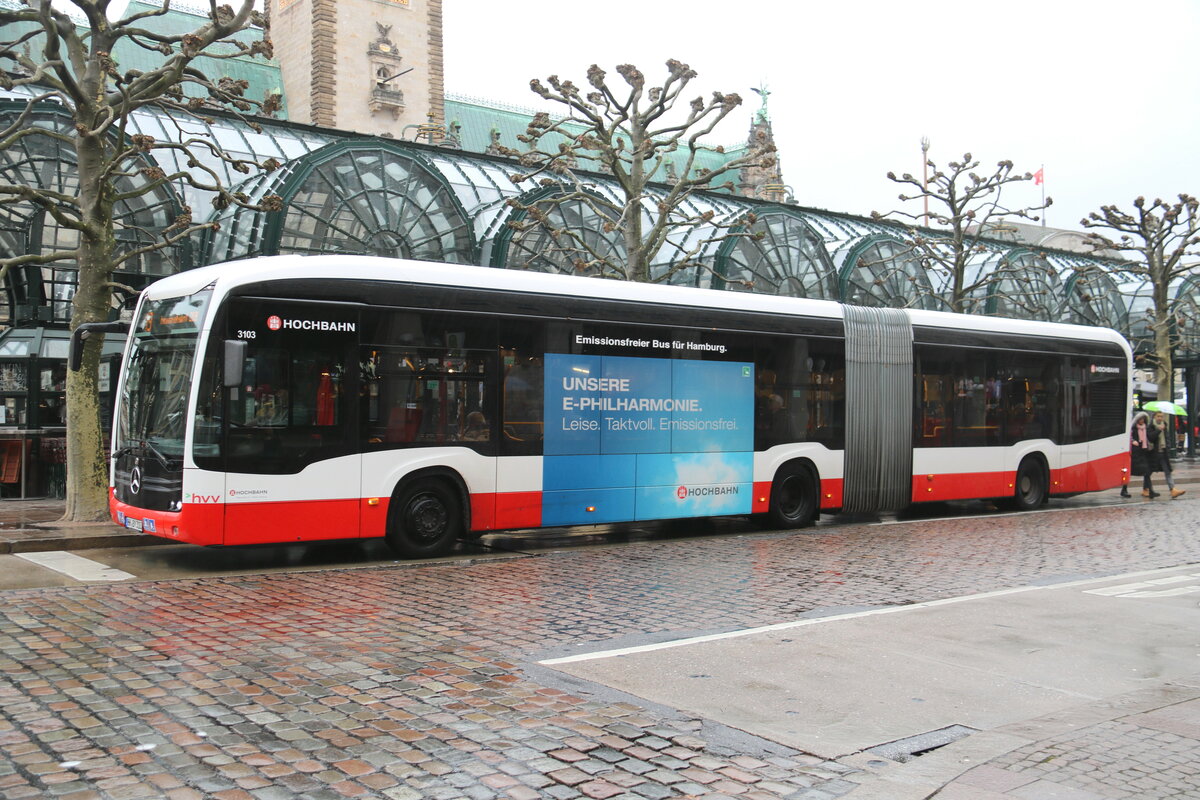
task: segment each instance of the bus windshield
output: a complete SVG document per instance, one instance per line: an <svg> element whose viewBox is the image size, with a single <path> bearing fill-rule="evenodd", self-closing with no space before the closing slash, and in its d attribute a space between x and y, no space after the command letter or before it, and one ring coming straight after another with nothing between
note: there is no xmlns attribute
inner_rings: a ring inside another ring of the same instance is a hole
<svg viewBox="0 0 1200 800"><path fill-rule="evenodd" d="M118 452L137 447L142 448L168 468L181 468L184 446L185 422L192 367L198 343L198 336L212 292L207 289L190 296L147 301L131 334L133 341L125 367L120 400L121 412L118 423Z"/></svg>

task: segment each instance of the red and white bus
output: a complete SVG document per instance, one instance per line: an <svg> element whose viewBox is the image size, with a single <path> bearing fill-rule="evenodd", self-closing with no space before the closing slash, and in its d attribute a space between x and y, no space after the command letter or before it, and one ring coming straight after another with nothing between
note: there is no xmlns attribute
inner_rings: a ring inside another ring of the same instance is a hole
<svg viewBox="0 0 1200 800"><path fill-rule="evenodd" d="M382 536L406 558L445 554L458 539L500 530L750 513L777 527L805 527L822 511L896 510L920 502L994 497L1022 510L1040 506L1047 498L1118 487L1128 480L1127 418L1131 400L1130 348L1115 330L911 310L862 308L818 301L368 257L282 256L205 267L164 278L143 291L128 340L116 407L111 464L111 509L117 524L183 542L215 546Z"/></svg>

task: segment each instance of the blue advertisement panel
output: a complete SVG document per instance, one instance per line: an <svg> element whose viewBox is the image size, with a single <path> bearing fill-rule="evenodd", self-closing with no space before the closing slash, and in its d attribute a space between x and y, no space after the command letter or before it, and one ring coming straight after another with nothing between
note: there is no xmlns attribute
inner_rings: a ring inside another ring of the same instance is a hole
<svg viewBox="0 0 1200 800"><path fill-rule="evenodd" d="M544 405L543 525L557 525L747 513L751 510L753 463L753 364L745 363L606 356L547 355L545 361Z"/></svg>

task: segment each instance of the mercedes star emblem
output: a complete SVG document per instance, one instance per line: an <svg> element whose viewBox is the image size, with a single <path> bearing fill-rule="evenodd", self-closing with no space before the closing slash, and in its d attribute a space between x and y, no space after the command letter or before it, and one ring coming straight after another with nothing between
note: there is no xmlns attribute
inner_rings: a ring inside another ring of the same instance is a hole
<svg viewBox="0 0 1200 800"><path fill-rule="evenodd" d="M142 473L140 467L135 466L131 471L130 480L130 490L134 495L139 494L142 487Z"/></svg>

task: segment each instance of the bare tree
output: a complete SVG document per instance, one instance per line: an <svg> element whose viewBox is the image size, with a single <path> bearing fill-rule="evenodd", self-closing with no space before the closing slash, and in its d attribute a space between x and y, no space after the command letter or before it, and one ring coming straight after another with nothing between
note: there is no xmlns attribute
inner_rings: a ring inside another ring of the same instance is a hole
<svg viewBox="0 0 1200 800"><path fill-rule="evenodd" d="M1181 344L1184 325L1195 319L1195 298L1171 298L1171 284L1195 274L1200 263L1200 200L1187 194L1180 194L1178 202L1171 203L1158 198L1148 205L1142 196L1133 201L1134 212L1126 212L1115 206L1102 206L1099 212L1092 212L1080 222L1085 228L1098 229L1089 233L1085 243L1095 251L1116 259L1105 262L1110 271L1147 282L1152 299L1148 322L1151 340L1143 344L1148 349L1144 359L1155 371L1161 399L1172 400L1168 394L1173 386L1173 359L1176 348Z"/></svg>
<svg viewBox="0 0 1200 800"><path fill-rule="evenodd" d="M948 310L961 313L977 310L973 304L993 282L1004 281L1011 285L1040 284L1036 277L1026 274L1027 268L1002 261L989 271L971 269L972 264L994 250L988 243L1007 219L1039 220L1033 213L1052 205L1049 197L1043 205L1011 209L1002 203L1003 190L1010 185L1035 179L1031 173L1014 174L1012 161L1000 161L990 173L977 173L980 162L967 152L960 161L952 161L942 170L929 158L927 142L923 141L924 176L918 178L906 173L898 177L891 171L886 176L894 182L912 188L913 193L899 194L900 201L921 200L923 207L920 212L894 211L884 214L873 212L873 219L900 222L904 227L908 255L930 279L926 282L911 281L915 290L925 284L938 292L941 304Z"/></svg>
<svg viewBox="0 0 1200 800"><path fill-rule="evenodd" d="M681 270L702 267L699 257L714 242L731 235L754 235L747 232L754 218L722 219L711 209L697 211L688 199L702 190L733 187L732 181L714 185L716 179L745 167L774 165L774 146L767 141L752 142L748 150L725 163L719 174L695 165L705 137L743 101L739 95L714 92L710 98L697 97L681 112L672 113L696 73L686 64L669 59L663 85L648 88L643 73L631 64L616 67L626 86L611 86L605 71L592 64L586 76L592 90L584 94L573 82L550 75L548 87L535 78L530 85L535 94L566 107L567 116L553 121L549 113L536 114L522 140L530 150L504 152L519 159L526 172L513 178L518 181L537 179L546 189L535 197L510 200L510 205L525 214L509 224L518 233L539 227L550 239L548 257L580 273L644 282L665 282ZM575 206L596 219L601 232L608 235L608 243L577 226L562 224L563 210ZM610 176L618 192L598 191L595 177L580 174L580 170L594 170ZM652 271L653 259L667 252L667 267ZM619 236L620 247L605 246Z"/></svg>
<svg viewBox="0 0 1200 800"><path fill-rule="evenodd" d="M272 46L266 36L245 42L235 35L265 23L251 0L243 0L237 10L210 0L205 21L195 29L178 35L155 32L154 20L170 11L170 0L159 8L109 20L110 0L73 0L52 6L50 0L23 0L24 8L0 8L0 86L28 98L23 110L0 129L0 150L32 137L74 149L78 179L78 193L55 191L29 183L0 182L0 204L43 211L61 227L76 232L78 245L68 250L13 254L0 258L0 280L15 266L60 263L77 266L77 283L72 302L71 327L107 320L113 304L113 273L120 265L159 249L170 247L215 224L196 221L188 207L161 230L139 232L137 245L122 242L113 208L173 184L189 184L211 193L218 208L247 201L223 186L211 164L223 161L238 173L279 166L273 161L261 165L226 154L212 139L181 134L170 142L134 132L132 122L135 112L159 112L180 123L186 118L205 120L209 109L223 108L239 114L274 111L279 97L252 100L246 97L247 82L204 75L197 58L221 60L242 56L270 56ZM107 515L107 470L103 455L98 388L98 372L103 336L91 336L85 343L82 370L67 375L67 500L65 520L100 520ZM154 69L122 71L111 54L122 43L157 58ZM71 125L56 127L31 123L46 106L64 110ZM153 156L162 149L179 151L184 169L168 173Z"/></svg>

